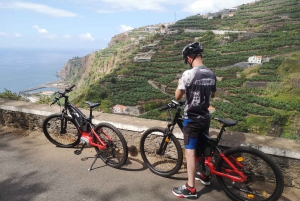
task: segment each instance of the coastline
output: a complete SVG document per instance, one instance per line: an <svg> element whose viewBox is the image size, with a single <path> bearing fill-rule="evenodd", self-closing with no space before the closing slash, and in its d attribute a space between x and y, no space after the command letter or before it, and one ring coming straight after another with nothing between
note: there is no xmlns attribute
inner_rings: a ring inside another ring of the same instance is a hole
<svg viewBox="0 0 300 201"><path fill-rule="evenodd" d="M64 89L69 86L69 84L65 84L64 80L60 79L58 80L57 80L43 84L38 86L23 90L19 91L19 95L26 98L27 99L31 102L34 102L32 103L39 101L40 97L39 97L40 95L49 96L49 97L53 95L56 91L63 89ZM38 90L40 91L35 91Z"/></svg>

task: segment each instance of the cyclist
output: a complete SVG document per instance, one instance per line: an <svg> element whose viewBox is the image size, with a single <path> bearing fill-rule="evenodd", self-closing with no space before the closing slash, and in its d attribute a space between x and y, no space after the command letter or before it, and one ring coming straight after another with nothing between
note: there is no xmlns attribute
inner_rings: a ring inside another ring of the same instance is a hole
<svg viewBox="0 0 300 201"><path fill-rule="evenodd" d="M199 180L205 185L210 185L210 180L209 176L205 176L198 171L196 175L196 146L197 148L197 153L198 157L203 149L207 139L204 135L209 135L210 117L208 108L210 104L210 98L214 98L216 93L216 75L202 63L202 58L203 46L197 42L195 43L191 43L184 47L182 53L185 63L190 65L191 69L185 71L182 75L178 82L178 86L175 92L175 99L180 100L185 93L186 99L184 111L183 131L184 137L185 154L187 163L187 168L188 180L186 184L177 188L173 188L173 194L180 198L187 197L197 197L195 185L195 180Z"/></svg>

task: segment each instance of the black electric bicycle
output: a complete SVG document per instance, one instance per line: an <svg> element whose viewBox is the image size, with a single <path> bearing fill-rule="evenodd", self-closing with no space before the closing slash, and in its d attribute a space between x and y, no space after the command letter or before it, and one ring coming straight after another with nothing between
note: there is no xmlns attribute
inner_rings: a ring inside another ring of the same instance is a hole
<svg viewBox="0 0 300 201"><path fill-rule="evenodd" d="M226 127L234 126L238 122L234 120L227 120L219 118L214 119L223 125L222 126L217 138L209 138L204 153L204 160L202 160L202 173L208 176L215 175L219 184L230 199L237 201L253 200L266 201L275 201L279 199L284 189L284 181L282 173L279 167L269 156L262 152L251 147L240 146L234 147L224 150L218 144ZM146 130L143 134L140 140L140 150L143 161L152 172L163 177L169 177L177 173L181 168L183 161L183 157L182 146L177 138L174 136L173 131L176 124L182 129L183 126L180 106L182 106L183 102L179 103L174 100L161 109L168 110L168 115L171 116L170 110L175 109L176 112L171 123L168 124L166 128L158 127L153 127Z"/></svg>
<svg viewBox="0 0 300 201"><path fill-rule="evenodd" d="M44 134L49 141L59 147L69 148L74 147L81 142L82 144L81 148L73 152L77 155L79 155L85 147L94 147L97 153L95 160L89 169L90 171L98 158L100 158L108 165L112 167L119 168L126 163L128 155L128 148L124 137L120 131L114 126L108 123L100 123L96 125L92 123L92 109L100 105L100 103L93 103L88 101L84 102L89 105L90 111L89 117L87 117L75 106L69 101L67 93L71 92L74 85L62 92L58 91L54 100L51 105L57 103L61 106L59 100L64 97L64 106L61 113L49 115L43 122L43 130Z"/></svg>

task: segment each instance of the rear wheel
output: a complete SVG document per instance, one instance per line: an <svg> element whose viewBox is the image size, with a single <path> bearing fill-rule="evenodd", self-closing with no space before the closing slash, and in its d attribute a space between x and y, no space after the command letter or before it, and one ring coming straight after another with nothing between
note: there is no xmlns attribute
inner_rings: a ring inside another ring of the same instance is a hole
<svg viewBox="0 0 300 201"><path fill-rule="evenodd" d="M142 158L147 167L154 173L161 176L165 177L169 177L175 174L180 170L183 160L182 148L178 140L174 135L170 135L170 137L164 138L165 129L158 127L154 127L145 131L141 138L140 143L140 150ZM159 153L159 149L162 143L167 146Z"/></svg>
<svg viewBox="0 0 300 201"><path fill-rule="evenodd" d="M249 147L236 147L228 149L223 153L232 163L238 170L244 173L247 177L247 181L242 183L238 182L233 182L231 179L219 176L217 176L217 179L227 196L233 200L238 201L246 200L261 201L274 201L279 199L283 191L284 185L284 181L283 176L281 171L275 162L268 156L262 152L256 149ZM216 164L216 170L226 174L230 174L234 176L239 176L229 171L233 169L221 158L219 158Z"/></svg>
<svg viewBox="0 0 300 201"><path fill-rule="evenodd" d="M99 123L94 129L97 134L100 138L105 143L107 147L105 150L101 150L97 147L95 147L97 153L101 153L99 156L106 164L110 166L115 168L119 168L125 164L127 160L128 154L128 149L127 144L124 137L120 131L114 126L108 123Z"/></svg>
<svg viewBox="0 0 300 201"><path fill-rule="evenodd" d="M63 147L68 148L76 146L80 141L80 134L72 118L68 116L62 118L62 114L52 114L45 119L43 123L43 132L47 139L52 143L60 147Z"/></svg>

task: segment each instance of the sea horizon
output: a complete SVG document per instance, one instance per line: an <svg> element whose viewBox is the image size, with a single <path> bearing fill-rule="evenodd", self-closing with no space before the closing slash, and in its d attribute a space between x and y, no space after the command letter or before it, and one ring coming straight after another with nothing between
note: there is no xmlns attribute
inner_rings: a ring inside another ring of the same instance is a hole
<svg viewBox="0 0 300 201"><path fill-rule="evenodd" d="M55 81L61 79L57 77L57 71L60 71L63 67L68 61L70 59L77 56L82 57L92 53L96 49L76 48L65 49L51 48L0 48L0 93L5 91L6 89L14 93L19 93L20 91L35 87L47 83Z"/></svg>

